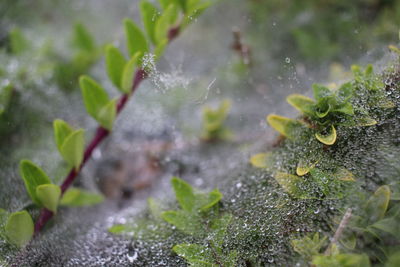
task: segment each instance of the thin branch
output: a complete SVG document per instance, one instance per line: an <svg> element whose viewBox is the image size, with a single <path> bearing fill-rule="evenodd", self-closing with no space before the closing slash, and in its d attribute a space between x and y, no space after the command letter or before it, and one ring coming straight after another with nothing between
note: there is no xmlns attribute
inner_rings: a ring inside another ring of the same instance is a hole
<svg viewBox="0 0 400 267"><path fill-rule="evenodd" d="M345 228L349 222L350 219L352 215L352 209L350 208L348 208L345 213L334 235L332 239L331 238L331 243L328 247L325 252L325 255L329 254L331 248L333 244L337 244L339 240L342 235Z"/></svg>
<svg viewBox="0 0 400 267"><path fill-rule="evenodd" d="M100 126L99 126L96 131L95 135L89 144L86 148L84 154L84 158L78 170L75 170L73 167L64 180L61 186L62 196L65 192L71 185L77 177L82 169L90 158L94 149L98 147L101 143L110 133L108 130ZM117 105L117 115L122 111L127 102L129 98L136 90L142 81L146 79L148 75L146 71L142 69L138 69L135 73L133 83L131 90L129 94L123 94L119 99ZM35 224L35 236L39 233L50 219L55 215L50 211L43 207ZM171 28L168 32L168 41L170 42L178 36L180 32L180 25Z"/></svg>

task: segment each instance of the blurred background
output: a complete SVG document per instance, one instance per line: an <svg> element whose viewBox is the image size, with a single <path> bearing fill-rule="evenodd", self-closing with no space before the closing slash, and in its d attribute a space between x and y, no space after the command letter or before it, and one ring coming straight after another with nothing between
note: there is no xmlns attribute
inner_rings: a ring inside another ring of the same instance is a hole
<svg viewBox="0 0 400 267"><path fill-rule="evenodd" d="M309 94L312 83L338 83L349 78L349 67L353 64L373 64L378 68L390 58L388 44L398 44L400 20L400 0L220 0L202 15L176 40L168 47L165 56L147 81L141 86L117 121L113 134L100 149L96 150L93 159L81 175L78 185L104 194L118 209L133 198L140 199L156 194L160 197L169 193L168 185L171 175L185 175L200 187L220 186L229 180L231 171L247 164L249 155L274 139L274 135L265 122L265 116L271 112L294 117L295 111L287 108L284 97L293 92ZM125 46L122 19L128 17L139 22L138 0L35 0L1 0L0 5L0 155L0 207L13 211L24 207L29 200L18 172L18 162L23 158L29 158L43 167L55 182L60 182L68 171L62 162L53 141L52 120L62 118L77 127L85 128L88 141L97 124L86 115L77 83L79 75L88 74L102 83L112 97L118 94L106 77L103 53L105 44L112 43L121 48ZM230 99L232 106L226 123L236 136L231 144L201 146L202 110L205 105L216 107L224 99ZM83 33L91 38L92 48L81 47L76 36Z"/></svg>

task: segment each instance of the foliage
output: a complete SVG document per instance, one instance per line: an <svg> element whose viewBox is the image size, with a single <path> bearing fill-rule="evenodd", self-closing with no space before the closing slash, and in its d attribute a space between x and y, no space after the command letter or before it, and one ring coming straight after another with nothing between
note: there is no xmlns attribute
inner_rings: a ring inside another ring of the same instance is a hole
<svg viewBox="0 0 400 267"><path fill-rule="evenodd" d="M213 109L209 107L204 107L203 112L203 131L202 138L207 141L229 140L233 134L229 129L224 126L224 123L228 115L228 113L231 107L231 101L227 100L222 101L217 109Z"/></svg>
<svg viewBox="0 0 400 267"><path fill-rule="evenodd" d="M124 19L126 42L129 58L125 59L124 54L112 45L108 45L106 51L106 65L107 73L111 81L122 94L117 107L117 99L110 99L107 92L98 82L86 75L82 75L79 80L83 101L88 114L94 118L99 124L99 131L105 133L100 137L96 136L93 141L95 145L111 131L118 112L126 100L138 85L137 80L142 81L152 70L147 67L144 58L149 57L152 49L156 59L160 57L167 43L173 39L189 22L208 6L212 2L197 0L193 0L186 4L161 2L163 11L159 12L150 2L142 1L141 5L142 16L148 36L130 19ZM69 174L61 187L52 183L50 179L40 167L28 160L22 160L20 164L20 173L29 196L36 205L55 214L59 205L72 206L82 206L96 204L104 199L100 196L75 188L64 192L70 185L70 179L76 177L83 165L85 160L89 157L93 147L88 147L88 155L84 150L84 129L75 130L65 121L58 119L53 124L55 142L59 152L71 169ZM68 81L92 64L98 56L101 50L97 47L93 38L84 26L78 23L74 29L73 44L76 49L76 53L72 61L58 66L58 70ZM26 244L33 236L33 222L28 212L21 211L10 214L11 223L6 224L6 233L9 241L19 246ZM12 41L12 52L16 54L23 53L29 43L17 29L11 33ZM198 208L203 212L215 205L222 196L218 191L213 191L208 196L196 195L196 201L201 200L203 204ZM177 196L184 198L182 189L179 189L183 182L178 179L173 179L174 188L180 192ZM182 200L181 204L185 207L185 212L195 212L194 208ZM5 87L3 96L3 106L7 105L7 94L10 87ZM40 224L35 230L39 231L43 223L40 216L38 220ZM163 217L173 216L174 211L164 213ZM187 195L185 200L192 200L194 196ZM154 13L160 14L154 20ZM173 223L173 219L164 219ZM154 46L150 47L152 41ZM177 24L179 20L182 24Z"/></svg>
<svg viewBox="0 0 400 267"><path fill-rule="evenodd" d="M298 239L292 240L292 245L295 251L301 255L306 261L320 267L329 266L339 266L343 267L350 266L370 266L370 262L378 262L386 266L390 266L398 253L397 247L394 251L389 244L400 240L399 203L395 200L388 210L391 192L389 186L385 185L378 188L363 206L359 214L353 214L349 221L344 226L342 221L339 227L346 227L345 232L333 243L326 247L326 237L320 240L317 232L312 239L308 236ZM325 253L321 252L326 248Z"/></svg>
<svg viewBox="0 0 400 267"><path fill-rule="evenodd" d="M372 66L368 66L363 74L356 65L352 68L355 78L355 82L350 82L344 83L341 87L334 91L324 86L316 84L313 85L314 100L305 96L297 94L292 94L287 97L287 102L301 112L303 116L301 121L294 120L275 115L268 116L267 120L273 128L285 136L292 139L296 137L300 127L300 121L315 132L315 137L322 143L326 145L332 145L336 142L337 136L336 128L339 126L347 127L375 125L377 122L366 113L361 107L356 105L354 98L360 81L368 84L364 84L375 97L374 102L381 101L386 101L386 104L391 103L381 94L374 92L382 92L382 83L373 77Z"/></svg>

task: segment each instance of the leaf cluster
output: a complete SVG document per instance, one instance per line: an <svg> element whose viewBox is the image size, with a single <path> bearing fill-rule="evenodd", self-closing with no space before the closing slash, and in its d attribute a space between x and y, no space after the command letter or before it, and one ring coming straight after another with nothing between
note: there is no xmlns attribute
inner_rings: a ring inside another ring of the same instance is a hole
<svg viewBox="0 0 400 267"><path fill-rule="evenodd" d="M209 107L204 107L203 112L203 132L202 136L203 140L209 141L228 140L233 136L232 132L228 128L223 125L228 115L228 113L231 107L231 102L228 100L223 100L220 104L215 110Z"/></svg>

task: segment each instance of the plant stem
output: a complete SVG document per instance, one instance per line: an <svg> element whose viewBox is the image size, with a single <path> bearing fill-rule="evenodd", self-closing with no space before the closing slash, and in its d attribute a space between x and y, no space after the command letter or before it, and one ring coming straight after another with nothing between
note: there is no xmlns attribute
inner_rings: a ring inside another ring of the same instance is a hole
<svg viewBox="0 0 400 267"><path fill-rule="evenodd" d="M78 169L73 168L66 177L63 182L61 186L61 194L62 196L75 180L86 163L91 156L95 148L97 148L100 144L110 133L108 130L100 126L99 126L96 131L95 135L89 144L86 148L84 153L84 157L82 162ZM117 105L117 115L122 111L129 98L136 90L140 83L148 77L148 73L144 69L140 68L135 73L133 80L133 84L131 90L129 94L123 94L119 99ZM53 212L52 212L45 208L42 208L39 216L35 224L35 235L36 237L50 219L54 216ZM171 28L168 32L168 41L170 42L178 36L180 32L180 25Z"/></svg>
<svg viewBox="0 0 400 267"><path fill-rule="evenodd" d="M350 208L348 208L345 213L334 235L331 241L331 243L328 247L325 252L325 255L328 255L333 244L337 244L337 243L339 240L352 215L352 209Z"/></svg>

